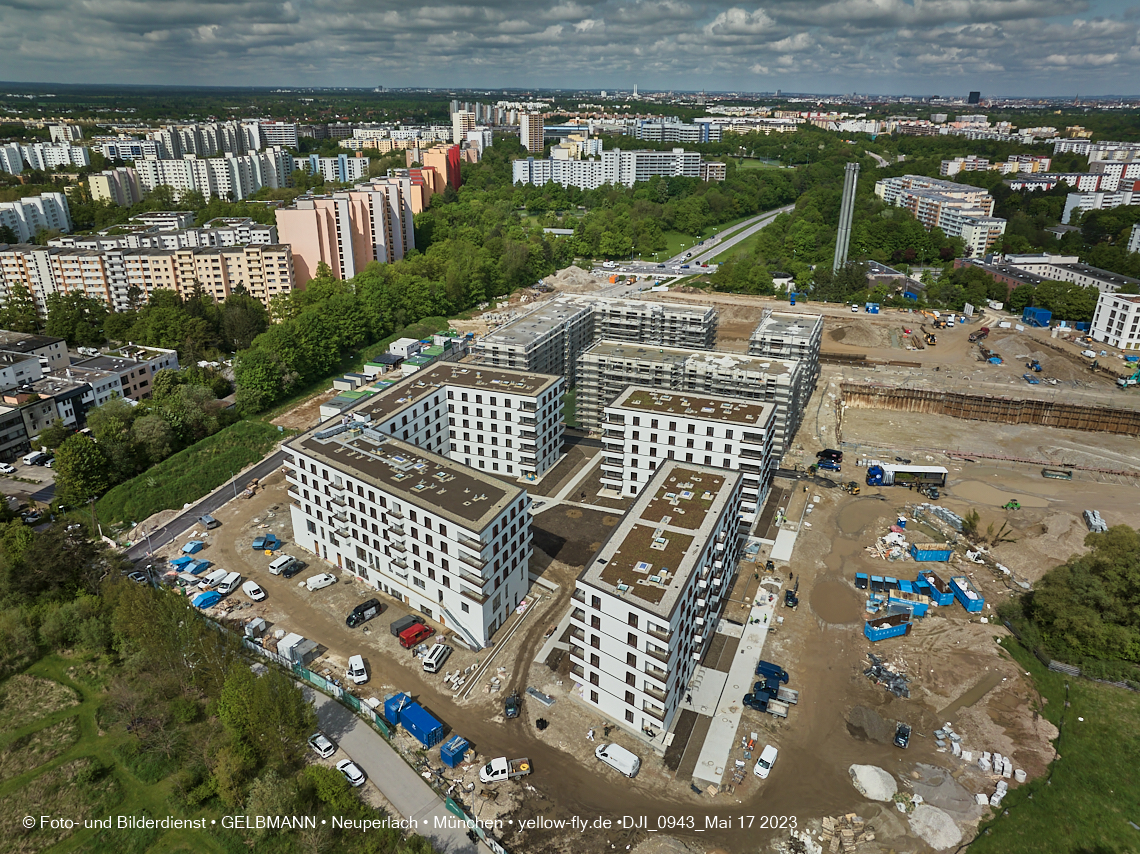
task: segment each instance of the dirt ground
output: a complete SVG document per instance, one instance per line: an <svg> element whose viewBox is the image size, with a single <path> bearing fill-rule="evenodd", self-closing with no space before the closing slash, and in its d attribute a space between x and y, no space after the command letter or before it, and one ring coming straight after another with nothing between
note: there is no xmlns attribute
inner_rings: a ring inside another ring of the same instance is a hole
<svg viewBox="0 0 1140 854"><path fill-rule="evenodd" d="M314 394L287 411L270 421L274 425L291 429L306 430L315 427L320 420L320 406L340 393L335 389L328 389Z"/></svg>

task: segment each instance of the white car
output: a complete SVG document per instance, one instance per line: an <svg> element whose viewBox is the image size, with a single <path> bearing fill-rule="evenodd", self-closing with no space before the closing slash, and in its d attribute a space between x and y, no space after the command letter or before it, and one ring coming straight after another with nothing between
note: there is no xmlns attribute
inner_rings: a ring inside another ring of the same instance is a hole
<svg viewBox="0 0 1140 854"><path fill-rule="evenodd" d="M320 732L316 732L307 740L310 746L321 758L330 758L336 751L336 745L326 736Z"/></svg>
<svg viewBox="0 0 1140 854"><path fill-rule="evenodd" d="M766 745L763 750L755 766L754 771L755 775L763 779L767 778L778 754L778 749L771 745Z"/></svg>
<svg viewBox="0 0 1140 854"><path fill-rule="evenodd" d="M266 599L267 594L254 580L248 580L242 586L242 590L252 601L261 601Z"/></svg>
<svg viewBox="0 0 1140 854"><path fill-rule="evenodd" d="M347 677L351 679L355 684L363 684L367 682L369 677L361 655L353 655L348 659Z"/></svg>
<svg viewBox="0 0 1140 854"><path fill-rule="evenodd" d="M337 577L329 573L323 573L311 577L304 582L309 591L315 591L329 586L337 582Z"/></svg>
<svg viewBox="0 0 1140 854"><path fill-rule="evenodd" d="M11 474L16 472L16 468L8 463L0 463L0 473Z"/></svg>
<svg viewBox="0 0 1140 854"><path fill-rule="evenodd" d="M853 305L850 310L854 313L859 313L859 310L858 306Z"/></svg>
<svg viewBox="0 0 1140 854"><path fill-rule="evenodd" d="M336 768L343 774L350 785L354 787L362 786L365 782L366 778L362 769L351 760L346 759L341 761L336 764Z"/></svg>

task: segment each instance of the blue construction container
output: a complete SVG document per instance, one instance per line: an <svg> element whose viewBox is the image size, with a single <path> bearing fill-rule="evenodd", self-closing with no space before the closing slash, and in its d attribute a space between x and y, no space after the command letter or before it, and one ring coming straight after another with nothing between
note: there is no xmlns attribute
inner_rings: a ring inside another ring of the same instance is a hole
<svg viewBox="0 0 1140 854"><path fill-rule="evenodd" d="M201 550L204 546L204 542L196 540L191 540L184 545L181 550L184 554L194 554Z"/></svg>
<svg viewBox="0 0 1140 854"><path fill-rule="evenodd" d="M896 578L885 576L883 579L884 587L887 591L896 590L899 588L899 580Z"/></svg>
<svg viewBox="0 0 1140 854"><path fill-rule="evenodd" d="M910 550L910 554L915 561L922 562L928 562L932 561L943 562L949 561L952 551L948 545L940 544L916 544L911 545Z"/></svg>
<svg viewBox="0 0 1140 854"><path fill-rule="evenodd" d="M870 578L870 588L872 591L879 592L883 591L885 586L883 576L871 575Z"/></svg>
<svg viewBox="0 0 1140 854"><path fill-rule="evenodd" d="M855 573L855 585L857 589L867 589L869 581L867 573Z"/></svg>
<svg viewBox="0 0 1140 854"><path fill-rule="evenodd" d="M898 590L907 593L915 593L920 592L915 589L915 584L908 580L900 579L898 583Z"/></svg>
<svg viewBox="0 0 1140 854"><path fill-rule="evenodd" d="M384 716L388 723L395 725L399 725L399 712L401 707L412 702L411 697L405 693L397 693L386 698L384 702Z"/></svg>
<svg viewBox="0 0 1140 854"><path fill-rule="evenodd" d="M420 705L413 702L402 707L399 712L401 726L426 747L432 747L443 742L445 734L443 725Z"/></svg>
<svg viewBox="0 0 1140 854"><path fill-rule="evenodd" d="M892 597L888 599L888 605L899 607L900 606L909 607L912 611L914 617L921 618L926 616L930 607L929 603L912 601L908 599L899 599Z"/></svg>
<svg viewBox="0 0 1140 854"><path fill-rule="evenodd" d="M865 309L866 313L875 314L880 314L880 304L871 302L867 302L865 305Z"/></svg>
<svg viewBox="0 0 1140 854"><path fill-rule="evenodd" d="M981 612L984 607L984 599L966 576L959 576L951 578L950 586L954 596L966 611L973 613Z"/></svg>
<svg viewBox="0 0 1140 854"><path fill-rule="evenodd" d="M181 555L168 561L172 566L180 568L185 566L193 561L193 558L188 555Z"/></svg>
<svg viewBox="0 0 1140 854"><path fill-rule="evenodd" d="M910 633L912 625L909 613L898 613L866 620L864 628L864 634L870 641L875 642L890 638L904 636Z"/></svg>
<svg viewBox="0 0 1140 854"><path fill-rule="evenodd" d="M1023 311L1022 322L1035 327L1049 327L1052 315L1051 311L1046 309L1034 307L1026 307Z"/></svg>
<svg viewBox="0 0 1140 854"><path fill-rule="evenodd" d="M212 562L207 560L191 560L185 567L184 571L188 572L194 575L199 575L211 566L212 566Z"/></svg>
<svg viewBox="0 0 1140 854"><path fill-rule="evenodd" d="M926 594L936 606L946 606L950 604L954 601L955 597L949 585L943 580L936 573L924 571L920 577L924 580L929 590Z"/></svg>
<svg viewBox="0 0 1140 854"><path fill-rule="evenodd" d="M469 746L469 742L461 736L456 735L441 745L440 752L441 760L446 767L455 768L464 760L465 753Z"/></svg>

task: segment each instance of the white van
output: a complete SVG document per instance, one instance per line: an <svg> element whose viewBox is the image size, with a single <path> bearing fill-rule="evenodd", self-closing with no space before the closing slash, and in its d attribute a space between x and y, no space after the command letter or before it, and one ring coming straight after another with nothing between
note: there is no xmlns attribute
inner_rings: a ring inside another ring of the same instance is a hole
<svg viewBox="0 0 1140 854"><path fill-rule="evenodd" d="M25 465L34 465L42 459L46 458L46 454L39 451L34 451L24 456L22 459Z"/></svg>
<svg viewBox="0 0 1140 854"><path fill-rule="evenodd" d="M347 676L356 684L363 684L367 682L369 677L361 655L352 655L348 661Z"/></svg>
<svg viewBox="0 0 1140 854"><path fill-rule="evenodd" d="M199 583L199 588L203 590L208 590L214 588L222 582L230 573L224 569L216 569L205 576Z"/></svg>
<svg viewBox="0 0 1140 854"><path fill-rule="evenodd" d="M269 572L273 575L280 575L285 573L299 563L295 557L285 554L274 559L269 565Z"/></svg>
<svg viewBox="0 0 1140 854"><path fill-rule="evenodd" d="M640 767L640 761L639 757L617 744L603 744L595 749L595 756L627 777L632 778L636 775Z"/></svg>
<svg viewBox="0 0 1140 854"><path fill-rule="evenodd" d="M423 661L423 671L430 673L437 673L452 651L452 648L442 643L436 643L430 649Z"/></svg>
<svg viewBox="0 0 1140 854"><path fill-rule="evenodd" d="M771 745L766 745L763 750L754 768L754 774L762 779L767 778L778 754L777 748Z"/></svg>
<svg viewBox="0 0 1140 854"><path fill-rule="evenodd" d="M219 584L216 589L219 594L223 595L227 595L235 591L241 583L242 577L238 572L229 572Z"/></svg>

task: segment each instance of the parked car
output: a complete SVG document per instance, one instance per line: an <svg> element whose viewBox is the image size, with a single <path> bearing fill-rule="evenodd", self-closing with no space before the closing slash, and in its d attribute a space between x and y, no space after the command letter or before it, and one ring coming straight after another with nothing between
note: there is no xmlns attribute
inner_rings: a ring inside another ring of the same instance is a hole
<svg viewBox="0 0 1140 854"><path fill-rule="evenodd" d="M337 577L329 573L322 573L311 577L305 581L305 585L309 591L316 591L332 585L337 582Z"/></svg>
<svg viewBox="0 0 1140 854"><path fill-rule="evenodd" d="M830 459L836 462L842 462L843 458L843 454L841 451L834 449L825 449L817 452L817 459Z"/></svg>
<svg viewBox="0 0 1140 854"><path fill-rule="evenodd" d="M208 529L212 529L221 526L221 522L215 519L212 515L207 514L199 517L198 521Z"/></svg>
<svg viewBox="0 0 1140 854"><path fill-rule="evenodd" d="M905 750L908 746L912 730L910 726L900 721L897 726L894 738L894 745Z"/></svg>
<svg viewBox="0 0 1140 854"><path fill-rule="evenodd" d="M351 679L355 684L363 684L367 682L369 677L361 655L353 655L348 659L347 677Z"/></svg>
<svg viewBox="0 0 1140 854"><path fill-rule="evenodd" d="M49 459L44 463L45 467L49 468L49 469L53 468L54 464L54 457Z"/></svg>
<svg viewBox="0 0 1140 854"><path fill-rule="evenodd" d="M522 702L518 691L516 690L507 697L504 704L504 711L507 719L516 718L520 715Z"/></svg>
<svg viewBox="0 0 1140 854"><path fill-rule="evenodd" d="M340 771L351 786L356 787L362 786L366 780L363 770L351 760L346 759L339 762L336 765L337 770Z"/></svg>
<svg viewBox="0 0 1140 854"><path fill-rule="evenodd" d="M11 474L16 472L16 468L8 463L0 463L0 473Z"/></svg>
<svg viewBox="0 0 1140 854"><path fill-rule="evenodd" d="M767 779L778 754L778 749L771 745L766 745L763 750L754 768L754 774L762 779Z"/></svg>
<svg viewBox="0 0 1140 854"><path fill-rule="evenodd" d="M252 601L261 601L266 599L267 594L254 580L248 580L242 586L242 590Z"/></svg>
<svg viewBox="0 0 1140 854"><path fill-rule="evenodd" d="M330 758L336 751L336 745L327 736L320 732L316 732L307 740L310 746L321 758Z"/></svg>
<svg viewBox="0 0 1140 854"><path fill-rule="evenodd" d="M826 458L818 460L817 468L823 470L839 472L841 471L841 466L838 461Z"/></svg>
<svg viewBox="0 0 1140 854"><path fill-rule="evenodd" d="M128 574L127 578L136 583L143 585L149 584L149 579L142 571L135 571Z"/></svg>

